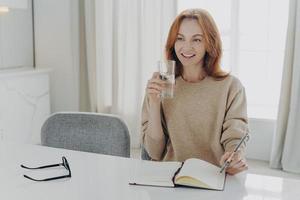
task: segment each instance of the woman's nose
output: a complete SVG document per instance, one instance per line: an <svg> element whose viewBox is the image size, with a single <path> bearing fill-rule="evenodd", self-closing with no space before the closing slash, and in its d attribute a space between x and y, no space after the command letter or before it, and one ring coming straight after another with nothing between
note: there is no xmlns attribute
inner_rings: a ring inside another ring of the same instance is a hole
<svg viewBox="0 0 300 200"><path fill-rule="evenodd" d="M182 47L187 50L189 49L193 49L191 48L193 47L191 42L187 41L184 42Z"/></svg>

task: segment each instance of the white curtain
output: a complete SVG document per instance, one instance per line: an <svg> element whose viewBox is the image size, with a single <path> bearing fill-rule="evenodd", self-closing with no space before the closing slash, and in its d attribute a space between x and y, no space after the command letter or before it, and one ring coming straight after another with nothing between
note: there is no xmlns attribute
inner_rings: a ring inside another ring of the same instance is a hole
<svg viewBox="0 0 300 200"><path fill-rule="evenodd" d="M280 102L277 121L277 125L273 143L273 148L271 154L270 166L274 168L280 168L286 171L300 173L300 154L299 156L300 148L300 4L299 0L290 0L289 13L289 20L287 34L287 40L283 75Z"/></svg>
<svg viewBox="0 0 300 200"><path fill-rule="evenodd" d="M85 0L85 20L86 52L87 62L91 111L105 113L111 113L119 115L127 122L131 135L132 147L139 147L140 121L141 106L143 100L146 83L156 69L156 61L162 58L164 46L169 28L176 14L176 0Z"/></svg>

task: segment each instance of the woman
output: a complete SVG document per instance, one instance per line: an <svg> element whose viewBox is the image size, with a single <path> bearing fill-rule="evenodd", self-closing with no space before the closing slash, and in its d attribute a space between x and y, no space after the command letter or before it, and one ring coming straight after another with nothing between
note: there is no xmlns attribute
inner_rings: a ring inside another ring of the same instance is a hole
<svg viewBox="0 0 300 200"><path fill-rule="evenodd" d="M221 70L220 65L222 50L220 35L214 21L207 11L200 9L191 9L182 12L175 20L170 29L166 46L166 55L167 59L176 61L176 73L175 97L171 99L160 99L160 94L164 87L165 82L159 79L159 75L156 71L148 82L146 90L146 95L143 106L142 115L142 143L151 158L155 160L172 161L183 161L192 157L202 159L219 166L227 159L240 140L248 130L248 123L246 105L246 98L244 88L238 79ZM226 172L232 175L247 169L247 165L244 155L244 144L239 152L234 154L233 159Z"/></svg>

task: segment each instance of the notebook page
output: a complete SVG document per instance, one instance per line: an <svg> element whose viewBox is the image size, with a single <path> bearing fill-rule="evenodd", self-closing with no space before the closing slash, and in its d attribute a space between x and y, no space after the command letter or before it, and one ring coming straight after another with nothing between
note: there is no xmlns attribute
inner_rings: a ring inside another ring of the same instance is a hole
<svg viewBox="0 0 300 200"><path fill-rule="evenodd" d="M221 173L220 172L220 168L214 165L202 160L192 158L194 159L190 159L186 160L182 168L177 176L177 177L182 176L189 176L199 180L204 183L210 186L211 189L215 189L222 190L224 186L225 176L225 172Z"/></svg>
<svg viewBox="0 0 300 200"><path fill-rule="evenodd" d="M146 185L161 186L170 187L174 187L174 185L172 181L173 176L177 169L181 166L181 162L158 162L154 161L136 160L136 161L131 168L130 179L129 183L131 184Z"/></svg>

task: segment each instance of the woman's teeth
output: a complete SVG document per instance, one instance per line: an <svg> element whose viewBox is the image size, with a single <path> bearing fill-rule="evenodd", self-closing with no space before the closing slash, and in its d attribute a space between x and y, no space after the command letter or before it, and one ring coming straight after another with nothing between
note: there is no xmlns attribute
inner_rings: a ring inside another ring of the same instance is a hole
<svg viewBox="0 0 300 200"><path fill-rule="evenodd" d="M182 53L181 55L186 58L191 58L196 55L194 54L186 54Z"/></svg>

